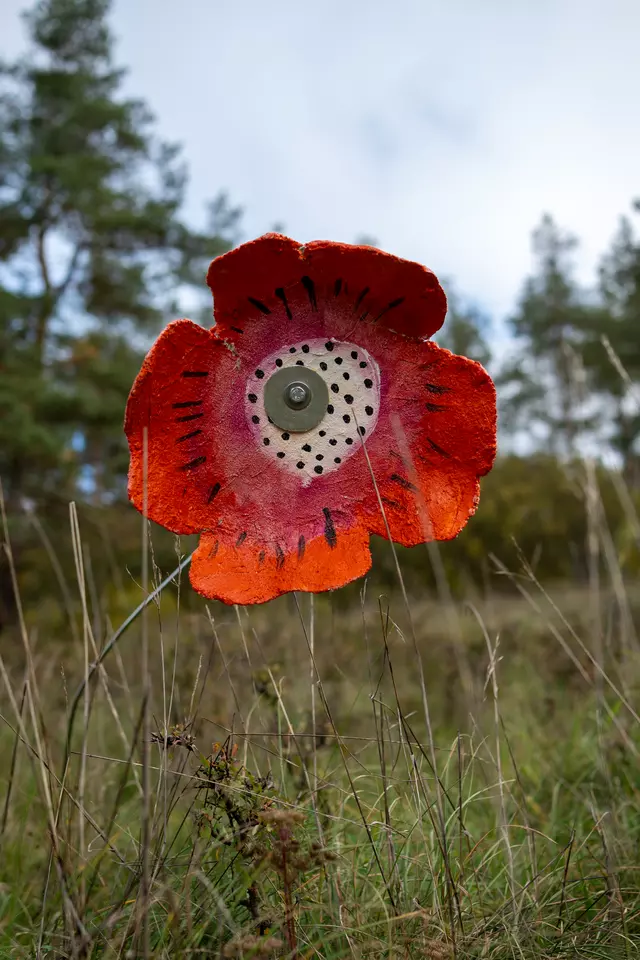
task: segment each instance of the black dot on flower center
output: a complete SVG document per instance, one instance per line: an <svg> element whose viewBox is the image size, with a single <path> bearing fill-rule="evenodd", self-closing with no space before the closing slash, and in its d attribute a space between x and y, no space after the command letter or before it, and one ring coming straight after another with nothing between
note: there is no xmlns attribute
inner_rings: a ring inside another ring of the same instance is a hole
<svg viewBox="0 0 640 960"><path fill-rule="evenodd" d="M256 403L257 401L257 396L254 394L252 393L248 395L248 398L251 403Z"/></svg>
<svg viewBox="0 0 640 960"><path fill-rule="evenodd" d="M327 407L327 413L332 414L334 413L334 406L331 404L330 403Z"/></svg>
<svg viewBox="0 0 640 960"><path fill-rule="evenodd" d="M363 361L362 360L359 364L360 368L365 368L367 365L367 363Z"/></svg>
<svg viewBox="0 0 640 960"><path fill-rule="evenodd" d="M334 348L334 344L331 342L325 342L325 347L327 351L332 352Z"/></svg>
<svg viewBox="0 0 640 960"><path fill-rule="evenodd" d="M285 457L285 453L283 451L279 451L277 454L277 457L281 459Z"/></svg>
<svg viewBox="0 0 640 960"><path fill-rule="evenodd" d="M268 446L270 445L270 439L266 437L264 438L263 439L263 445Z"/></svg>
<svg viewBox="0 0 640 960"><path fill-rule="evenodd" d="M302 346L302 352L307 353L309 353L309 346L306 344Z"/></svg>
<svg viewBox="0 0 640 960"><path fill-rule="evenodd" d="M331 438L329 441L330 445L334 446L337 445L337 441L338 442L335 438Z"/></svg>
<svg viewBox="0 0 640 960"><path fill-rule="evenodd" d="M328 365L324 361L320 363L320 368L324 371L326 371L328 369Z"/></svg>
<svg viewBox="0 0 640 960"><path fill-rule="evenodd" d="M339 357L339 356L335 358L335 362L337 365L341 365L343 362L343 361L342 357Z"/></svg>
<svg viewBox="0 0 640 960"><path fill-rule="evenodd" d="M259 369L255 370L255 375L258 379L262 379L265 375L263 370Z"/></svg>
<svg viewBox="0 0 640 960"><path fill-rule="evenodd" d="M336 457L335 459L334 457L334 463L339 464L342 462L340 457Z"/></svg>
<svg viewBox="0 0 640 960"><path fill-rule="evenodd" d="M368 405L365 407L365 411L368 416L372 416L374 412L374 410L372 406Z"/></svg>
<svg viewBox="0 0 640 960"><path fill-rule="evenodd" d="M370 389L373 385L373 383L371 379L368 378L364 380L364 384L366 388Z"/></svg>
<svg viewBox="0 0 640 960"><path fill-rule="evenodd" d="M316 465L314 468L315 473L320 474L324 473L323 472L323 467L319 465Z"/></svg>
<svg viewBox="0 0 640 960"><path fill-rule="evenodd" d="M348 372L346 370L342 375L345 380L349 380L350 378L350 376Z"/></svg>
<svg viewBox="0 0 640 960"><path fill-rule="evenodd" d="M311 450L311 446L307 443L303 445L302 449L306 452L310 452Z"/></svg>
<svg viewBox="0 0 640 960"><path fill-rule="evenodd" d="M283 440L287 440L290 438L290 434L286 432L285 432L281 434L281 436Z"/></svg>
<svg viewBox="0 0 640 960"><path fill-rule="evenodd" d="M259 424L260 420L260 419L257 415L253 415L255 416L252 416L252 422L255 424Z"/></svg>
<svg viewBox="0 0 640 960"><path fill-rule="evenodd" d="M291 347L289 350L290 353L292 354L296 352L296 348L295 347Z"/></svg>
<svg viewBox="0 0 640 960"><path fill-rule="evenodd" d="M357 360L358 355L356 351L352 351L351 354L351 358L355 360L356 358Z"/></svg>
<svg viewBox="0 0 640 960"><path fill-rule="evenodd" d="M335 384L335 383L331 385L331 388L332 392L337 393L339 393L339 388L338 384Z"/></svg>
<svg viewBox="0 0 640 960"><path fill-rule="evenodd" d="M343 416L343 421L348 424L349 423L351 422L351 418L350 415L346 414L344 415Z"/></svg>
<svg viewBox="0 0 640 960"><path fill-rule="evenodd" d="M275 363L277 367L282 367L283 363L282 359L278 358L279 359L276 359Z"/></svg>
<svg viewBox="0 0 640 960"><path fill-rule="evenodd" d="M351 438L346 438L345 443L348 445L352 445L353 443L353 439Z"/></svg>
<svg viewBox="0 0 640 960"><path fill-rule="evenodd" d="M303 461L298 461L296 465L298 469L303 469L305 465Z"/></svg>
<svg viewBox="0 0 640 960"><path fill-rule="evenodd" d="M354 399L352 395L348 394L347 393L344 397L345 402L350 405L353 403Z"/></svg>
<svg viewBox="0 0 640 960"><path fill-rule="evenodd" d="M364 436L366 432L366 429L362 426L358 427L358 429L361 436Z"/></svg>
<svg viewBox="0 0 640 960"><path fill-rule="evenodd" d="M324 459L324 455L322 454L317 454L316 456L316 460L321 461Z"/></svg>
<svg viewBox="0 0 640 960"><path fill-rule="evenodd" d="M304 366L304 361L300 360L298 360L297 362L296 360L296 365Z"/></svg>
<svg viewBox="0 0 640 960"><path fill-rule="evenodd" d="M320 431L319 432L319 436L322 437L326 436L326 431L322 430Z"/></svg>

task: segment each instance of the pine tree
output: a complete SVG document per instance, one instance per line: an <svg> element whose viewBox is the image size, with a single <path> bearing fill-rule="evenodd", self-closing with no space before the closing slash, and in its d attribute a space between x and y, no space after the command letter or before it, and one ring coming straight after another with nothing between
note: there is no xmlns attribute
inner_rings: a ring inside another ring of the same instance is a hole
<svg viewBox="0 0 640 960"><path fill-rule="evenodd" d="M602 310L581 293L573 279L573 255L578 243L575 237L560 230L549 215L545 215L533 235L533 248L537 269L525 282L517 311L509 322L514 335L515 349L503 369L498 380L503 425L514 431L525 431L534 446L539 445L562 455L574 455L578 438L595 427L597 421L585 376L583 349L588 338L602 321Z"/></svg>
<svg viewBox="0 0 640 960"><path fill-rule="evenodd" d="M600 270L600 292L606 309L608 321L601 330L595 330L588 347L588 360L598 387L607 399L612 411L609 442L621 458L626 478L636 484L640 483L640 411L638 401L640 394L640 244L636 237L630 219L623 217L610 249L603 259ZM635 203L636 210L640 210L640 203Z"/></svg>
<svg viewBox="0 0 640 960"><path fill-rule="evenodd" d="M13 506L26 497L44 503L89 492L94 498L121 494L127 457L121 425L126 396L146 346L163 321L175 314L180 294L194 282L203 290L207 262L233 244L238 216L222 194L210 207L210 222L200 234L188 228L180 219L187 174L178 147L156 139L153 118L144 102L122 96L123 71L113 64L113 40L108 26L109 0L40 0L25 17L31 43L27 58L0 69L0 470L7 499Z"/></svg>

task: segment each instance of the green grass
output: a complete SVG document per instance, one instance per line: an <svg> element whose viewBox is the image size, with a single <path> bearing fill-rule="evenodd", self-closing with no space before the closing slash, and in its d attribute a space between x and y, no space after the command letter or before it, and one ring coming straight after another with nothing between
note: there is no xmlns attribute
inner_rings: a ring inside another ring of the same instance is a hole
<svg viewBox="0 0 640 960"><path fill-rule="evenodd" d="M143 595L134 587L83 604L77 587L66 630L49 634L44 613L25 610L24 628L4 650L0 692L2 768L0 806L0 958L65 957L571 958L633 958L640 947L640 662L634 624L640 622L640 598L611 575L612 588L539 587L526 567L505 597L492 592L458 602L415 596L408 611L399 592L379 597L290 597L259 608L235 610L193 599L183 609L175 583L133 621L81 699L68 764L63 763L70 700L87 664Z"/></svg>

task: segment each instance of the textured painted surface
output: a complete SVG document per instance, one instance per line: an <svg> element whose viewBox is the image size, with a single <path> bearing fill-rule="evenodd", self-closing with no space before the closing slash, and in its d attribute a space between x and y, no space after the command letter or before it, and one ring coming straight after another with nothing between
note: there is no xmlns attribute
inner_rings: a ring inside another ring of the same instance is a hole
<svg viewBox="0 0 640 960"><path fill-rule="evenodd" d="M263 360L247 381L245 392L245 413L250 424L259 453L275 461L282 469L293 473L304 486L337 469L360 449L359 436L372 437L378 420L380 375L377 363L364 349L353 343L328 341L310 338L295 344L286 344ZM324 419L313 429L304 433L283 431L269 422L263 401L264 387L270 375L280 369L293 368L302 364L322 376L328 387L328 402Z"/></svg>
<svg viewBox="0 0 640 960"><path fill-rule="evenodd" d="M209 331L185 319L168 325L149 352L129 397L125 425L131 453L129 495L140 511L143 506L143 430L148 429L147 515L174 532L203 534L189 573L195 590L227 602L259 603L293 589L316 591L335 588L364 574L370 566L369 533L376 533L406 545L456 536L477 506L480 477L489 471L495 456L496 418L495 389L481 365L442 349L426 339L442 326L447 300L433 274L421 266L369 248L319 242L303 247L280 235L267 235L213 261L207 278L214 297L215 327ZM330 402L326 417L309 433L288 436L267 421L262 400L264 383L280 364L305 363L328 380Z"/></svg>

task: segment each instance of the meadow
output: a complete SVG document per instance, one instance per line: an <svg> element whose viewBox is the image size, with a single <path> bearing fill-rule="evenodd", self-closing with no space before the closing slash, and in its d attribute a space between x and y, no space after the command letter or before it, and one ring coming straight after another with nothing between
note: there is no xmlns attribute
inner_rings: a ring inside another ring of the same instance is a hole
<svg viewBox="0 0 640 960"><path fill-rule="evenodd" d="M294 594L252 609L228 607L194 596L184 570L172 578L155 564L154 537L142 538L140 575L116 568L101 586L97 582L74 508L68 538L75 562L70 575L43 529L42 549L56 570L58 594L18 605L16 629L4 632L1 667L0 957L21 957L556 958L635 957L640 943L639 588L624 578L604 525L594 532L600 560L582 580L541 583L524 554L512 569L492 554L485 558L491 573L484 586L450 590L440 545L395 554L387 542L377 546L396 570L396 581L383 590L373 579L329 595ZM435 588L416 586L419 570L435 572ZM411 559L411 589L407 590L401 569ZM11 574L20 597L20 572L12 560ZM187 554L177 541L175 564Z"/></svg>

